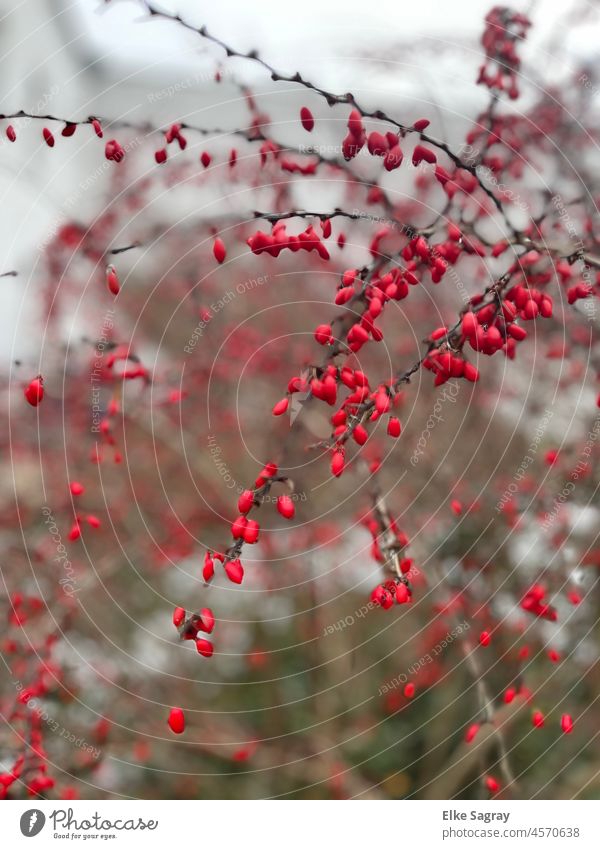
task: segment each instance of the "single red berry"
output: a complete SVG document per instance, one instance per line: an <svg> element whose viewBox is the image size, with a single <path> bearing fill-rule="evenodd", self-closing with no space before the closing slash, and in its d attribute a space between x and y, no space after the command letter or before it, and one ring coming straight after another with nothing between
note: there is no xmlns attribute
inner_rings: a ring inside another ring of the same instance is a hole
<svg viewBox="0 0 600 849"><path fill-rule="evenodd" d="M119 163L125 158L125 151L118 141L113 139L106 142L105 147L105 158Z"/></svg>
<svg viewBox="0 0 600 849"><path fill-rule="evenodd" d="M245 514L249 512L253 505L254 501L254 492L250 490L244 490L239 497L238 502L238 509L241 514Z"/></svg>
<svg viewBox="0 0 600 849"><path fill-rule="evenodd" d="M185 729L185 717L183 711L178 708L171 708L168 719L168 724L172 731L177 734L181 734Z"/></svg>
<svg viewBox="0 0 600 849"><path fill-rule="evenodd" d="M360 424L355 426L352 434L355 441L358 445L364 445L367 441L369 436L368 432L364 426Z"/></svg>
<svg viewBox="0 0 600 849"><path fill-rule="evenodd" d="M491 639L491 634L487 631L482 631L479 637L479 642L481 646L486 647L490 645Z"/></svg>
<svg viewBox="0 0 600 849"><path fill-rule="evenodd" d="M43 137L46 143L50 147L54 147L55 142L54 137L52 133L49 129L44 127L43 130Z"/></svg>
<svg viewBox="0 0 600 849"><path fill-rule="evenodd" d="M43 378L39 375L30 382L24 391L24 394L26 399L30 405L36 407L43 400L44 394Z"/></svg>
<svg viewBox="0 0 600 849"><path fill-rule="evenodd" d="M70 490L73 496L78 496L84 493L84 488L82 484L76 481L72 481L70 484Z"/></svg>
<svg viewBox="0 0 600 849"><path fill-rule="evenodd" d="M173 625L177 628L184 622L186 613L184 608L180 607L175 607L173 614Z"/></svg>
<svg viewBox="0 0 600 849"><path fill-rule="evenodd" d="M223 263L226 257L226 250L225 246L223 242L220 238L216 238L213 247L213 251L215 258L219 264Z"/></svg>
<svg viewBox="0 0 600 849"><path fill-rule="evenodd" d="M413 566L414 562L412 558L405 557L400 562L400 568L401 572L405 575L409 573Z"/></svg>
<svg viewBox="0 0 600 849"><path fill-rule="evenodd" d="M491 776L487 776L484 783L486 787L490 793L497 793L500 789L500 784L495 778Z"/></svg>
<svg viewBox="0 0 600 849"><path fill-rule="evenodd" d="M474 723L468 727L465 736L465 742L469 743L473 741L477 734L480 728L480 724Z"/></svg>
<svg viewBox="0 0 600 849"><path fill-rule="evenodd" d="M532 723L535 728L540 728L544 726L545 719L543 714L539 711L535 711L532 716Z"/></svg>
<svg viewBox="0 0 600 849"><path fill-rule="evenodd" d="M196 646L198 653L205 657L212 657L214 650L212 643L205 639L200 638L196 640Z"/></svg>
<svg viewBox="0 0 600 849"><path fill-rule="evenodd" d="M290 496L286 495L280 495L277 501L277 507L278 511L284 518L289 519L293 519L295 512L295 507L293 501Z"/></svg>
<svg viewBox="0 0 600 849"><path fill-rule="evenodd" d="M401 430L401 423L399 419L395 417L390 417L387 428L387 434L392 437L396 438L400 436Z"/></svg>
<svg viewBox="0 0 600 849"><path fill-rule="evenodd" d="M395 596L397 604L402 604L407 603L410 599L410 594L408 589L404 583L401 582L396 585Z"/></svg>
<svg viewBox="0 0 600 849"><path fill-rule="evenodd" d="M314 118L310 110L306 107L302 107L300 111L300 117L303 128L308 132L311 132L314 127Z"/></svg>
<svg viewBox="0 0 600 849"><path fill-rule="evenodd" d="M112 295L118 295L120 288L120 283L114 265L111 264L107 266L106 273L106 280L107 286Z"/></svg>
<svg viewBox="0 0 600 849"><path fill-rule="evenodd" d="M240 514L232 524L231 528L231 532L234 539L239 539L243 538L244 534L248 521L246 517Z"/></svg>
<svg viewBox="0 0 600 849"><path fill-rule="evenodd" d="M561 718L561 726L562 730L566 735L572 732L574 724L572 717L568 714L563 714Z"/></svg>
<svg viewBox="0 0 600 849"><path fill-rule="evenodd" d="M215 617L212 609L208 608L203 608L200 612L200 620L199 629L207 633L211 633L213 631L215 623Z"/></svg>
<svg viewBox="0 0 600 849"><path fill-rule="evenodd" d="M415 692L415 686L412 682L408 682L405 686L403 691L406 698L411 698L414 696Z"/></svg>
<svg viewBox="0 0 600 849"><path fill-rule="evenodd" d="M248 544L255 544L258 540L259 536L260 526L258 522L249 518L243 531L243 537L244 541Z"/></svg>
<svg viewBox="0 0 600 849"><path fill-rule="evenodd" d="M560 654L558 651L554 649L550 649L549 651L548 649L548 656L551 662L554 663L559 663L561 658Z"/></svg>
<svg viewBox="0 0 600 849"><path fill-rule="evenodd" d="M453 513L458 516L462 514L463 510L463 506L462 502L457 499L452 499L450 506Z"/></svg>
<svg viewBox="0 0 600 849"><path fill-rule="evenodd" d="M284 414L287 410L289 405L289 398L285 397L275 404L272 410L272 414L275 416L279 416Z"/></svg>
<svg viewBox="0 0 600 849"><path fill-rule="evenodd" d="M344 452L337 450L339 451L334 452L331 463L331 473L336 477L340 477L344 469Z"/></svg>
<svg viewBox="0 0 600 849"><path fill-rule="evenodd" d="M241 563L239 559L226 562L224 567L227 576L230 581L237 584L241 584L244 576L244 571Z"/></svg>
<svg viewBox="0 0 600 849"><path fill-rule="evenodd" d="M203 568L203 580L207 581L211 580L214 575L214 561L209 552L206 552L205 557Z"/></svg>
<svg viewBox="0 0 600 849"><path fill-rule="evenodd" d="M322 345L326 345L330 343L332 339L332 329L330 325L326 324L322 324L317 327L315 331L315 338L318 343Z"/></svg>

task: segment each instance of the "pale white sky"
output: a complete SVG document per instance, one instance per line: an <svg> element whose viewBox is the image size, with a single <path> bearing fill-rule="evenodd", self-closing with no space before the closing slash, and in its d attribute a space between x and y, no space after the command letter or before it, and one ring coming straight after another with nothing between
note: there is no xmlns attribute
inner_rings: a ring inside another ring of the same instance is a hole
<svg viewBox="0 0 600 849"><path fill-rule="evenodd" d="M480 36L484 16L494 4L493 0L428 0L424 2L401 0L383 0L367 3L362 0L328 0L324 3L304 4L287 0L222 0L218 3L199 0L167 0L157 5L166 10L179 13L196 25L206 24L210 30L244 49L259 47L269 59L291 71L299 64L317 69L318 63L337 56L344 60L345 72L349 71L346 61L366 49L374 53L398 43L399 51L415 41L471 42ZM99 0L82 0L80 5L94 38L105 47L110 42L116 54L124 51L130 61L143 61L148 58L150 43L153 56L170 55L186 46L193 52L197 46L197 39L157 20L140 27L140 5L136 2L114 2L98 16L97 9L103 5ZM535 25L531 37L532 44L541 45L563 16L569 15L572 21L583 17L583 12L597 8L593 2L557 2L553 0L538 0L538 2L515 2L509 5L530 13ZM582 21L575 34L576 44L567 45L570 51L585 56L597 56L599 27Z"/></svg>

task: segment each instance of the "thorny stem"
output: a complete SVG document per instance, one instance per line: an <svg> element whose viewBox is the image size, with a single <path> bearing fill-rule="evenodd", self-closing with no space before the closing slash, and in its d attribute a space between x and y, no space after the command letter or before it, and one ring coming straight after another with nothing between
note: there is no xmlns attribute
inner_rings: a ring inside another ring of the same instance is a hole
<svg viewBox="0 0 600 849"><path fill-rule="evenodd" d="M236 50L219 38L210 33L205 26L197 27L184 19L180 15L167 12L158 8L146 0L138 0L150 16L172 21L218 46L224 50L228 58L239 58L252 61L268 71L273 81L294 83L321 96L330 107L339 104L347 104L353 107L365 118L370 118L387 123L396 128L402 137L416 132L422 140L444 152L456 167L467 171L473 175L481 188L494 204L511 232L515 231L505 212L501 201L480 177L474 164L464 161L451 149L447 143L409 125L403 124L380 109L370 110L360 104L352 93L335 94L306 79L298 72L290 75L282 74L260 56L256 50L245 52ZM106 4L112 0L105 0Z"/></svg>

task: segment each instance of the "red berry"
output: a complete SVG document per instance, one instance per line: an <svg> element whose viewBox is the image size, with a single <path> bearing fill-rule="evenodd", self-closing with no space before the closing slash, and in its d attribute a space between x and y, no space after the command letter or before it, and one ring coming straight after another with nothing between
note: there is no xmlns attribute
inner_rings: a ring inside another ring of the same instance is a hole
<svg viewBox="0 0 600 849"><path fill-rule="evenodd" d="M223 242L220 238L216 238L213 247L213 251L215 258L219 264L223 263L226 257L226 250L225 246Z"/></svg>
<svg viewBox="0 0 600 849"><path fill-rule="evenodd" d="M115 296L119 293L120 289L120 284L115 267L112 264L107 266L106 273L106 280L107 286L110 292Z"/></svg>
<svg viewBox="0 0 600 849"><path fill-rule="evenodd" d="M209 552L206 552L205 557L203 568L203 580L207 581L211 580L214 575L214 561Z"/></svg>
<svg viewBox="0 0 600 849"><path fill-rule="evenodd" d="M340 477L344 469L344 452L337 450L339 451L334 452L331 463L331 473L336 477Z"/></svg>
<svg viewBox="0 0 600 849"><path fill-rule="evenodd" d="M293 519L295 512L295 507L293 501L290 496L286 495L280 495L277 501L277 507L278 511L284 518L289 519Z"/></svg>
<svg viewBox="0 0 600 849"><path fill-rule="evenodd" d="M465 742L469 743L473 741L477 734L481 726L477 723L473 723L475 724L470 725L467 730L465 734Z"/></svg>
<svg viewBox="0 0 600 849"><path fill-rule="evenodd" d="M211 633L213 631L215 623L215 617L212 609L208 608L203 608L200 612L200 618L199 629L207 633Z"/></svg>
<svg viewBox="0 0 600 849"><path fill-rule="evenodd" d="M240 515L232 524L231 528L231 532L234 539L239 539L243 538L248 521L244 515Z"/></svg>
<svg viewBox="0 0 600 849"><path fill-rule="evenodd" d="M196 646L198 653L205 657L212 657L214 650L212 643L205 639L200 638L196 640Z"/></svg>
<svg viewBox="0 0 600 849"><path fill-rule="evenodd" d="M43 399L44 395L43 378L39 375L30 382L24 391L24 394L26 399L30 405L36 407Z"/></svg>
<svg viewBox="0 0 600 849"><path fill-rule="evenodd" d="M463 510L463 506L461 502L457 499L453 499L450 505L451 509L457 516L462 514Z"/></svg>
<svg viewBox="0 0 600 849"><path fill-rule="evenodd" d="M114 139L106 142L105 147L105 158L119 163L124 159L125 151L121 145Z"/></svg>
<svg viewBox="0 0 600 849"><path fill-rule="evenodd" d="M387 434L392 437L396 438L400 436L401 430L401 424L399 419L395 417L390 417L387 428Z"/></svg>
<svg viewBox="0 0 600 849"><path fill-rule="evenodd" d="M315 338L318 343L322 345L326 345L330 343L332 339L332 330L331 326L326 324L322 324L317 327L315 331Z"/></svg>
<svg viewBox="0 0 600 849"><path fill-rule="evenodd" d="M237 584L241 584L244 576L244 571L241 563L239 559L236 559L225 563L225 571L230 581Z"/></svg>
<svg viewBox="0 0 600 849"><path fill-rule="evenodd" d="M243 531L243 537L244 541L248 544L253 544L257 542L259 537L260 526L258 522L249 518Z"/></svg>
<svg viewBox="0 0 600 849"><path fill-rule="evenodd" d="M410 599L410 594L408 589L404 583L401 582L396 585L395 598L397 603L402 604L407 603Z"/></svg>
<svg viewBox="0 0 600 849"><path fill-rule="evenodd" d="M561 726L562 730L566 735L572 732L574 724L572 717L568 714L563 714L561 718Z"/></svg>
<svg viewBox="0 0 600 849"><path fill-rule="evenodd" d="M254 499L254 495L253 491L249 490L244 490L241 494L238 500L238 509L241 514L245 514L249 512L253 505Z"/></svg>
<svg viewBox="0 0 600 849"><path fill-rule="evenodd" d="M272 410L272 414L275 416L279 416L284 414L287 410L289 405L289 398L285 397L275 404Z"/></svg>
<svg viewBox="0 0 600 849"><path fill-rule="evenodd" d="M172 731L177 734L181 734L185 729L185 717L183 711L178 708L171 708L168 719L168 724Z"/></svg>
<svg viewBox="0 0 600 849"><path fill-rule="evenodd" d="M306 107L302 107L300 111L300 117L303 128L308 132L311 132L314 127L314 118L310 110Z"/></svg>
<svg viewBox="0 0 600 849"><path fill-rule="evenodd" d="M498 781L494 778L488 775L485 779L485 785L490 793L497 793L500 789L500 785Z"/></svg>

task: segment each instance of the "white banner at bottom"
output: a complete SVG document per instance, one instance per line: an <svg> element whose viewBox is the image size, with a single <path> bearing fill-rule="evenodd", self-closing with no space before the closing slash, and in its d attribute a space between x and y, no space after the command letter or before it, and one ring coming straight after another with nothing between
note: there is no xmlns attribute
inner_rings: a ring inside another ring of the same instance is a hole
<svg viewBox="0 0 600 849"><path fill-rule="evenodd" d="M412 840L429 849L440 847L480 847L485 840L486 849L535 846L586 849L597 849L600 801L499 801L481 802L369 801L122 801L115 801L41 801L0 803L0 828L2 846L60 846L69 843L162 848L191 845L199 847L241 846L245 849L266 849L283 846L287 849L309 849L313 847L366 847L380 840L400 846Z"/></svg>

